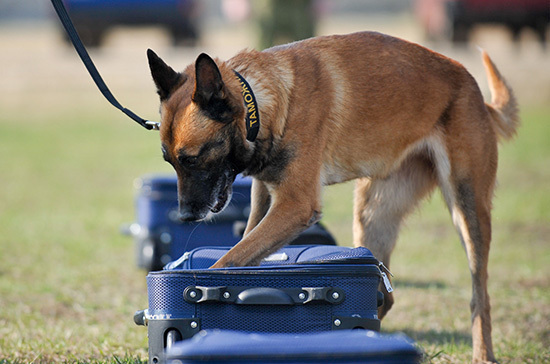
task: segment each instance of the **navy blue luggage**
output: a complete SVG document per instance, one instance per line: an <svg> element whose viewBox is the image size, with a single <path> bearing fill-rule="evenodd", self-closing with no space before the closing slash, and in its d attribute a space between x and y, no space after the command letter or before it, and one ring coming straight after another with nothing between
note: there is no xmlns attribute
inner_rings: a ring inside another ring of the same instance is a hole
<svg viewBox="0 0 550 364"><path fill-rule="evenodd" d="M180 256L185 252L199 246L216 245L232 246L239 241L242 235L241 231L246 224L250 207L250 193L251 179L240 176L237 177L233 186L233 196L230 204L223 212L204 222L198 223L183 223L178 219L177 190L177 177L171 176L145 176L136 180L135 185L138 191L135 202L136 222L132 224L129 231L134 237L136 244L137 262L139 267L148 270L160 270L164 265Z"/></svg>
<svg viewBox="0 0 550 364"><path fill-rule="evenodd" d="M368 249L318 245L310 246L288 246L265 259L260 267L241 267L218 269L207 269L230 248L199 248L186 254L179 260L168 265L166 270L148 273L147 279L149 306L147 310L136 312L135 323L148 326L150 364L161 359L164 349L174 342L191 337L203 329L218 329L257 332L302 333L360 328L379 331L380 323L376 312L384 297L378 290L381 274L378 262Z"/></svg>
<svg viewBox="0 0 550 364"><path fill-rule="evenodd" d="M410 339L400 334L382 335L372 331L358 330L344 330L340 331L297 335L293 334L253 334L231 331L213 330L199 333L193 339L178 343L166 350L166 360L168 364L226 364L230 363L249 364L255 363L270 364L328 364L411 364L420 363L421 354Z"/></svg>
<svg viewBox="0 0 550 364"><path fill-rule="evenodd" d="M139 267L148 270L159 270L166 264L188 251L200 246L234 246L242 237L250 209L250 200L251 178L246 178L239 175L234 182L231 203L223 211L200 223L188 222L182 222L178 219L177 188L177 176L153 176L141 177L134 182L138 191L135 202L136 222L132 224L126 229L127 233L133 236L136 243L137 263ZM335 241L331 234L320 225L316 224L304 232L291 243L294 244L319 244L336 245Z"/></svg>

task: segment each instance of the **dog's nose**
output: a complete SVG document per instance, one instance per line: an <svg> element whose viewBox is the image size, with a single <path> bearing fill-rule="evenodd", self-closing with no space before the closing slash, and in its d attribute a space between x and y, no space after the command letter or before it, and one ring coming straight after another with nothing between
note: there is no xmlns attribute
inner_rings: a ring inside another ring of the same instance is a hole
<svg viewBox="0 0 550 364"><path fill-rule="evenodd" d="M193 213L189 211L184 211L186 212L180 212L179 219L183 222L189 222L196 221L197 219Z"/></svg>
<svg viewBox="0 0 550 364"><path fill-rule="evenodd" d="M179 216L180 221L185 222L191 222L199 220L199 216L195 213L194 212L192 208L184 207L186 208L180 208L179 212Z"/></svg>

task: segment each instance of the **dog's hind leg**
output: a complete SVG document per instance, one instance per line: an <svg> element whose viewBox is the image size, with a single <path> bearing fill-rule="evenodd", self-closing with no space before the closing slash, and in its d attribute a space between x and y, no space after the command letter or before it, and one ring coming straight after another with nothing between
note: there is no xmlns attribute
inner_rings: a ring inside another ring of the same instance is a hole
<svg viewBox="0 0 550 364"><path fill-rule="evenodd" d="M401 223L405 216L416 206L417 202L427 195L437 185L432 162L426 156L416 155L407 158L399 168L386 178L373 180L366 178L357 180L355 190L353 234L355 246L363 246L369 248L375 256L389 268L390 264L390 257L395 245ZM384 295L384 304L379 309L379 317L383 318L393 304L394 300L392 295L383 286L381 290Z"/></svg>
<svg viewBox="0 0 550 364"><path fill-rule="evenodd" d="M491 200L496 170L496 165L492 167L488 165L470 163L470 168L477 165L478 171L467 173L453 172L448 181L440 180L440 186L452 216L453 222L458 232L467 255L472 282L472 298L470 304L472 325L473 363L491 363L496 362L492 348L490 305L490 300L487 287L488 275L488 264L491 235ZM487 155L487 159L492 159Z"/></svg>
<svg viewBox="0 0 550 364"><path fill-rule="evenodd" d="M475 363L495 362L492 350L490 304L489 294L487 289L489 252L491 236L491 225L490 208L484 200L479 197L470 179L463 179L455 183L455 199L450 207L453 221L458 231L467 255L472 281L472 298L470 302L472 326L473 356Z"/></svg>

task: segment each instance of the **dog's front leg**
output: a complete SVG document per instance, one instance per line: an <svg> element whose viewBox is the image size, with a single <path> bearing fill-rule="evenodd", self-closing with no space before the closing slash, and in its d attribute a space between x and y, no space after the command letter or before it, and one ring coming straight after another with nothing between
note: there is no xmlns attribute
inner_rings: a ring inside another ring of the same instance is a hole
<svg viewBox="0 0 550 364"><path fill-rule="evenodd" d="M264 217L266 215L271 203L271 197L265 183L257 179L253 179L251 189L251 208L250 213L244 234L245 237L248 233L254 229Z"/></svg>
<svg viewBox="0 0 550 364"><path fill-rule="evenodd" d="M283 246L294 237L311 225L318 221L321 217L320 186L316 183L312 183L313 187L303 189L304 181L297 184L287 183L283 186L278 186L271 191L271 204L265 216L258 224L246 234L244 238L216 263L211 268L218 268L236 266L247 266L259 264L262 259Z"/></svg>

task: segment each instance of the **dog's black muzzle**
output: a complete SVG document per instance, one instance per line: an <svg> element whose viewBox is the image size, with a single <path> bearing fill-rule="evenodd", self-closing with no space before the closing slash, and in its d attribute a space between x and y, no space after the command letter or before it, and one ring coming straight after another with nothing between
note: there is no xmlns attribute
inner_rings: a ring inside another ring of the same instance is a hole
<svg viewBox="0 0 550 364"><path fill-rule="evenodd" d="M229 204L232 193L232 184L236 176L232 174L229 170L225 170L212 175L201 173L184 177L185 176L178 176L179 214L179 219L184 222L198 221L203 220L211 213L216 213L220 212Z"/></svg>

